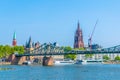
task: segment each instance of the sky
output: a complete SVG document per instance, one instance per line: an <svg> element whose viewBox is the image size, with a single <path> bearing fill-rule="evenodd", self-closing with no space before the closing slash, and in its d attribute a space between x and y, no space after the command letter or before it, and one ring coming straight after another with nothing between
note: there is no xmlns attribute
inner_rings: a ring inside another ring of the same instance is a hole
<svg viewBox="0 0 120 80"><path fill-rule="evenodd" d="M119 45L120 43L120 0L0 0L0 44L3 45L12 45L13 33L16 32L17 38L17 44L20 45L24 45L31 35L32 41L36 42L38 41L42 44L52 42L50 43L56 42L61 46L69 46L73 47L74 40L74 36L77 26L78 21L83 32L84 44L87 45L88 41L89 35L91 35L92 31L97 19L98 19L98 23L97 23L95 31L92 38L92 43L95 44L97 43L103 47L109 47L117 45Z"/></svg>

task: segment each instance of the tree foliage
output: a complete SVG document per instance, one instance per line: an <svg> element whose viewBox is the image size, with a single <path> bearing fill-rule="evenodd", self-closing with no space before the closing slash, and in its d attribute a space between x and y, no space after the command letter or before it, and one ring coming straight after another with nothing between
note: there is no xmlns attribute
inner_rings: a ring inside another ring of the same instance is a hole
<svg viewBox="0 0 120 80"><path fill-rule="evenodd" d="M76 59L76 54L67 54L63 56L65 57L63 58L66 58L74 60ZM67 52L73 50L70 46L66 46L65 48L64 46L64 51Z"/></svg>
<svg viewBox="0 0 120 80"><path fill-rule="evenodd" d="M64 57L68 59L75 60L76 58L76 54L68 54L64 56Z"/></svg>
<svg viewBox="0 0 120 80"><path fill-rule="evenodd" d="M13 49L14 52L18 52L19 54L23 54L24 52L24 47L22 46L14 46Z"/></svg>
<svg viewBox="0 0 120 80"><path fill-rule="evenodd" d="M76 48L73 50L86 50L83 48Z"/></svg>
<svg viewBox="0 0 120 80"><path fill-rule="evenodd" d="M65 53L67 51L71 51L73 49L69 46L67 46L65 47L64 48Z"/></svg>
<svg viewBox="0 0 120 80"><path fill-rule="evenodd" d="M111 58L106 55L104 55L103 58L105 60L109 60Z"/></svg>
<svg viewBox="0 0 120 80"><path fill-rule="evenodd" d="M95 54L85 54L85 58L93 58L91 57ZM77 49L73 49L76 50L86 50L83 48L75 48Z"/></svg>
<svg viewBox="0 0 120 80"><path fill-rule="evenodd" d="M115 60L120 61L120 56L116 56L115 59Z"/></svg>
<svg viewBox="0 0 120 80"><path fill-rule="evenodd" d="M91 57L95 54L85 54L85 58L93 58Z"/></svg>
<svg viewBox="0 0 120 80"><path fill-rule="evenodd" d="M24 47L22 46L15 46L13 47L8 45L2 46L4 45L0 45L0 58L6 57L10 55L11 54L15 53L16 52L19 54L23 54L24 52Z"/></svg>

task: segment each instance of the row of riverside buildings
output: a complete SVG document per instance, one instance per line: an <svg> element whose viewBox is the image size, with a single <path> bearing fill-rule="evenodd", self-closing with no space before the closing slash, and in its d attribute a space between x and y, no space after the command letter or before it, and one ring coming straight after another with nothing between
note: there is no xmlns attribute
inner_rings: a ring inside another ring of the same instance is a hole
<svg viewBox="0 0 120 80"><path fill-rule="evenodd" d="M75 30L74 40L74 44L73 47L76 48L81 49L79 48L86 49L90 49L88 44L88 46L85 46L83 38L83 32L81 28L80 29L80 25L78 21L76 32ZM27 41L25 45L24 46L25 50L28 51L34 50L34 48L38 48L40 46L40 42L35 42L37 43L32 42L31 36L28 41L28 43ZM108 55L112 60L119 54L94 54L92 58L90 59L102 59L103 55ZM16 34L14 31L13 38L12 45L15 46L17 45ZM97 49L102 48L97 44L93 44L92 47L92 49ZM77 55L77 59L85 59L85 55L83 54L79 54L81 55ZM64 58L64 56L56 56L55 58L57 59L58 58Z"/></svg>

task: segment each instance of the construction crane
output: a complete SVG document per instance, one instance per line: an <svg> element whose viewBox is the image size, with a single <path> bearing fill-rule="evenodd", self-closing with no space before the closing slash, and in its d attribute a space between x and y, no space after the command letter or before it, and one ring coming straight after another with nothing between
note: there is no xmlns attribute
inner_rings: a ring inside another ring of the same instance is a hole
<svg viewBox="0 0 120 80"><path fill-rule="evenodd" d="M88 40L88 46L90 49L91 51L92 49L92 38L96 28L97 22L98 24L98 19L97 19L92 32Z"/></svg>

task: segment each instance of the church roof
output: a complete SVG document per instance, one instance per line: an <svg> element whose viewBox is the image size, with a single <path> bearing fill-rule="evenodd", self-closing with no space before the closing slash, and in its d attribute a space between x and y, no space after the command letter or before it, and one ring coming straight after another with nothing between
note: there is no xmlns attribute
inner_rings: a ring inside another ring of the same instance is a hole
<svg viewBox="0 0 120 80"><path fill-rule="evenodd" d="M13 37L14 41L16 38L16 33L14 32Z"/></svg>

